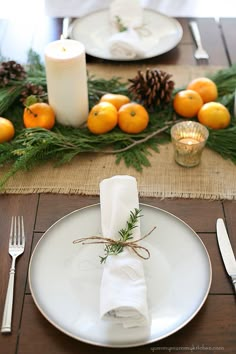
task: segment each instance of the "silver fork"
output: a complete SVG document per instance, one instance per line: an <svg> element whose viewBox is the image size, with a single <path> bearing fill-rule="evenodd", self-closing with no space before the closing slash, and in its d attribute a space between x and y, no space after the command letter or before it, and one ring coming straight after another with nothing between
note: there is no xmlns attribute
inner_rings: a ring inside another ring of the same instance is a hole
<svg viewBox="0 0 236 354"><path fill-rule="evenodd" d="M205 59L203 60L208 60L209 58L209 56L207 52L203 47L199 30L198 26L196 21L190 21L189 24L190 27L194 38L197 46L197 48L194 54L195 58L198 60Z"/></svg>
<svg viewBox="0 0 236 354"><path fill-rule="evenodd" d="M25 246L25 242L24 223L23 216L13 216L11 221L11 225L9 243L9 253L12 258L12 262L9 275L9 279L4 308L2 323L1 332L3 333L7 333L11 332L11 324L12 316L13 302L14 288L15 268L16 258L21 255L24 251Z"/></svg>

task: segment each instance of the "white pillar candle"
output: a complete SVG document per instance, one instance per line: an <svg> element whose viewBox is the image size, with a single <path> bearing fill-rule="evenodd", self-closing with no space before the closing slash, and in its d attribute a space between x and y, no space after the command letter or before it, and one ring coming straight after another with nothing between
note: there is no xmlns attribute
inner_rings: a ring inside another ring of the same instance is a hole
<svg viewBox="0 0 236 354"><path fill-rule="evenodd" d="M48 44L45 50L45 62L48 96L49 103L55 111L56 119L60 124L69 126L78 127L86 121L88 116L88 95L87 78L85 54L85 49L83 44L77 41L65 39L61 39Z"/></svg>

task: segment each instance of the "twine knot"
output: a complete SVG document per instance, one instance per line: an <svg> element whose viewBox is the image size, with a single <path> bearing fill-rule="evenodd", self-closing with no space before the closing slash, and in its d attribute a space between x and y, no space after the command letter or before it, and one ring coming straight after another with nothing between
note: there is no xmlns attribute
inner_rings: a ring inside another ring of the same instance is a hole
<svg viewBox="0 0 236 354"><path fill-rule="evenodd" d="M83 245L88 244L104 244L110 246L117 246L117 252L112 254L117 254L121 252L125 246L131 249L136 255L145 260L149 259L150 258L150 254L149 250L145 247L139 244L139 242L149 236L156 228L157 227L153 227L148 233L141 237L137 239L133 239L129 241L115 240L111 238L100 236L91 236L78 239L74 240L73 242L74 244L78 243L82 243ZM143 256L142 251L144 251L144 255Z"/></svg>

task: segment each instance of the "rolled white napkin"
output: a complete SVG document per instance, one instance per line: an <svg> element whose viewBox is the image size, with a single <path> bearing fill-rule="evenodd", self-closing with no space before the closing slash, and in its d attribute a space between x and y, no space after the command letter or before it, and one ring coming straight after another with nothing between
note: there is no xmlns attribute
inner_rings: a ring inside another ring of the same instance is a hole
<svg viewBox="0 0 236 354"><path fill-rule="evenodd" d="M143 9L141 5L139 0L113 0L111 3L109 8L110 20L113 24L117 24L117 17L121 20L123 25L128 28L136 28L142 26L143 22Z"/></svg>
<svg viewBox="0 0 236 354"><path fill-rule="evenodd" d="M143 51L141 41L136 31L131 28L130 27L127 31L119 32L118 32L111 36L108 40L108 47L109 51L112 56L113 57L117 59L133 59L145 56L145 52Z"/></svg>
<svg viewBox="0 0 236 354"><path fill-rule="evenodd" d="M124 251L117 255L109 255L105 261L100 290L100 314L102 319L107 319L115 323L122 324L125 328L148 325L149 318L148 314L147 295L147 290L143 266L143 260L127 247L124 247ZM125 176L116 176L103 180L100 184L101 217L102 231L104 237L119 239L119 231L126 226L126 223L130 216L130 212L139 207L137 184L135 177ZM140 238L140 222L133 232L134 239Z"/></svg>
<svg viewBox="0 0 236 354"><path fill-rule="evenodd" d="M141 57L144 57L145 53L142 48L141 40L137 32L136 33L136 28L141 27L143 23L143 9L141 5L139 0L113 0L110 5L109 9L109 13L110 21L112 25L116 32L108 39L108 47L109 51L114 58L119 59L133 59ZM120 23L126 30L120 32L118 20Z"/></svg>

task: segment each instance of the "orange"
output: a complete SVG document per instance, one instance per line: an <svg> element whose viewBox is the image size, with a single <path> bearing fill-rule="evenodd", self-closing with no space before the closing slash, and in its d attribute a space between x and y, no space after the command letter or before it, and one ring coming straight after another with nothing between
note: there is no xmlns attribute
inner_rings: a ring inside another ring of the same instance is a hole
<svg viewBox="0 0 236 354"><path fill-rule="evenodd" d="M118 110L123 105L130 102L130 101L129 97L121 94L117 94L107 93L101 97L100 102L109 102L113 104L117 109Z"/></svg>
<svg viewBox="0 0 236 354"><path fill-rule="evenodd" d="M187 89L190 89L195 91L199 93L202 98L204 103L205 103L216 100L218 96L218 92L216 84L210 79L209 79L205 77L201 77L193 80L188 84Z"/></svg>
<svg viewBox="0 0 236 354"><path fill-rule="evenodd" d="M15 131L14 126L11 121L5 118L1 117L0 118L0 143L2 143L6 142L10 140L14 137Z"/></svg>
<svg viewBox="0 0 236 354"><path fill-rule="evenodd" d="M210 103L205 103L199 111L198 114L198 118L199 122L208 127L214 129L222 129L228 127L230 123L230 114L228 110L223 104L216 102L208 102Z"/></svg>
<svg viewBox="0 0 236 354"><path fill-rule="evenodd" d="M101 102L94 106L93 106L89 113L87 121L87 126L90 131L95 134L101 134L106 133L112 130L117 124L118 119L118 115L116 107L112 104L108 102Z"/></svg>
<svg viewBox="0 0 236 354"><path fill-rule="evenodd" d="M46 103L40 102L32 104L24 109L23 116L24 126L27 128L32 128L39 127L51 130L55 123L55 115L54 111L50 105Z"/></svg>
<svg viewBox="0 0 236 354"><path fill-rule="evenodd" d="M199 110L202 106L203 105L203 101L201 97L196 91L190 90L183 90L178 92L175 96L173 102L174 111L183 117L188 118L192 118L196 116Z"/></svg>
<svg viewBox="0 0 236 354"><path fill-rule="evenodd" d="M149 115L145 108L141 105L137 103L133 102L131 102L124 105L122 105L118 112L118 124L121 130L127 133L136 134L142 131L147 127L149 120Z"/></svg>

